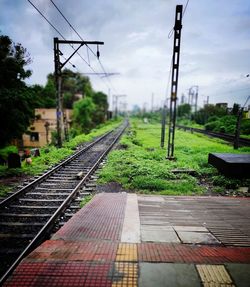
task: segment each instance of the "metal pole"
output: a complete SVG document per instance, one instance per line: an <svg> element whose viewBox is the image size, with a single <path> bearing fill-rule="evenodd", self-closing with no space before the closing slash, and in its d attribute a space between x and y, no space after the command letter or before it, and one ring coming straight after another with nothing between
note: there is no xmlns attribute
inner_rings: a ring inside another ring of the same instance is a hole
<svg viewBox="0 0 250 287"><path fill-rule="evenodd" d="M55 72L56 92L57 106L56 110L57 130L57 146L60 147L62 146L62 123L63 117L62 108L62 104L61 85L62 80L61 75L60 63L59 52L60 54L59 47L58 38L54 38L54 54L55 68Z"/></svg>
<svg viewBox="0 0 250 287"><path fill-rule="evenodd" d="M198 102L198 88L199 90L198 86L196 86L196 90L195 99L195 112L197 112Z"/></svg>
<svg viewBox="0 0 250 287"><path fill-rule="evenodd" d="M95 41L80 41L64 40L60 40L56 37L55 39L54 37L54 51L55 73L56 91L57 107L56 111L57 127L57 143L58 147L62 147L62 142L64 139L65 135L67 135L67 130L65 130L64 129L64 120L63 107L62 86L62 80L61 73L62 69L69 61L78 51L83 45L87 45L94 44L98 46L99 45L103 45L104 43L105 42ZM60 63L60 55L61 53L59 48L59 44L79 44L78 48L73 50L75 51L66 59L64 63ZM98 50L97 56L99 59L99 52ZM67 129L67 122L66 124L66 129Z"/></svg>
<svg viewBox="0 0 250 287"><path fill-rule="evenodd" d="M115 117L117 120L118 112L118 96L115 96Z"/></svg>
<svg viewBox="0 0 250 287"><path fill-rule="evenodd" d="M165 137L166 120L167 110L167 106L168 105L164 104L162 112L162 121L161 136L161 145L162 149L164 147Z"/></svg>
<svg viewBox="0 0 250 287"><path fill-rule="evenodd" d="M166 159L174 159L174 143L175 135L176 113L176 103L177 99L178 79L179 71L180 49L181 36L182 22L182 12L183 6L181 5L177 5L176 8L175 22L174 31L173 57L172 68L172 78L171 89L170 106L169 125L168 142L167 155Z"/></svg>
<svg viewBox="0 0 250 287"><path fill-rule="evenodd" d="M151 111L153 114L154 108L154 93L152 93L151 102Z"/></svg>
<svg viewBox="0 0 250 287"><path fill-rule="evenodd" d="M243 113L243 109L245 108L240 108L238 112L237 120L236 125L235 136L234 145L234 149L238 149L239 147L239 142L240 132L241 122Z"/></svg>

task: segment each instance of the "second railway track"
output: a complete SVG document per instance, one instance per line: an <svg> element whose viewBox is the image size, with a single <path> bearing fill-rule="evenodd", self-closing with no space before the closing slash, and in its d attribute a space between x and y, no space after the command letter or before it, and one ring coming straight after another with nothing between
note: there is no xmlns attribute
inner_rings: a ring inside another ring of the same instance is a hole
<svg viewBox="0 0 250 287"><path fill-rule="evenodd" d="M235 137L235 136L228 134L214 132L201 129L195 128L190 127L181 125L176 125L177 128L182 129L185 131L188 131L200 133L207 135L211 137L219 138L231 143L234 143ZM240 137L242 138L239 138L239 145L242 146L250 146L250 139L244 138Z"/></svg>
<svg viewBox="0 0 250 287"><path fill-rule="evenodd" d="M123 125L99 138L70 157L57 166L38 178L7 198L0 202L0 252L1 262L0 277L1 275L0 284L4 281L14 269L24 256L25 256L47 237L48 237L58 220L63 217L66 210L88 182L95 171L106 155L117 141L127 126L127 121Z"/></svg>

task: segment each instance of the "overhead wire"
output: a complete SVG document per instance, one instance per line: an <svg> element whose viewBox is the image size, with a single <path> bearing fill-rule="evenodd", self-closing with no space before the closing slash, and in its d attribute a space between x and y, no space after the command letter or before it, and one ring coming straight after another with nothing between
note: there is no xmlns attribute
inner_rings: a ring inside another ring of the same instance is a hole
<svg viewBox="0 0 250 287"><path fill-rule="evenodd" d="M51 0L50 1L56 9L68 24L71 28L78 36L83 42L84 40L81 36L76 30L66 17L64 15L58 7L54 2L55 1ZM90 48L88 44L85 44L88 49L92 52L92 54L96 56L95 52Z"/></svg>
<svg viewBox="0 0 250 287"><path fill-rule="evenodd" d="M67 18L62 12L58 6L57 6L53 0L50 0L50 1L63 18L82 41L85 41L81 35L80 35ZM87 52L88 58L89 61L89 58L88 49L97 59L101 68L106 75L108 75L104 66L99 58L95 52L88 46L90 45L85 44L87 48ZM106 77L109 82L110 85L114 91L115 93L116 91L116 90L112 84L110 79L108 78L110 77Z"/></svg>
<svg viewBox="0 0 250 287"><path fill-rule="evenodd" d="M35 9L45 20L62 38L62 39L66 40L66 39L60 31L55 27L41 11L29 0L27 0ZM79 52L77 52L78 56L85 62L94 73L98 74L92 66L83 58ZM75 51L76 50L72 44L69 44L71 48ZM74 66L71 62L69 62L72 66L72 67L76 68L75 64ZM66 60L65 56L64 59Z"/></svg>

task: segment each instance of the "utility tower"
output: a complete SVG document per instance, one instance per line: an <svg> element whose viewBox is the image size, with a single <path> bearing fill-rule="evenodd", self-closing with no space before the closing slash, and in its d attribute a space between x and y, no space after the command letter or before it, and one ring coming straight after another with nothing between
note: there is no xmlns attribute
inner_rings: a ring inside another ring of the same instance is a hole
<svg viewBox="0 0 250 287"><path fill-rule="evenodd" d="M191 87L188 90L188 103L190 104L192 111L196 112L198 107L198 96L199 86L196 85Z"/></svg>
<svg viewBox="0 0 250 287"><path fill-rule="evenodd" d="M98 45L103 45L104 43L105 42L93 41L83 41L61 40L57 39L59 38L54 38L54 51L55 73L56 90L57 106L56 116L57 120L57 144L60 148L65 137L64 117L63 108L62 83L62 69L69 61L78 51L83 45L93 45L91 44L97 45L97 57L99 58L100 52L99 54ZM64 55L61 53L60 48L60 44L77 44L79 45L77 49L75 49L73 53L63 62L60 61L60 56Z"/></svg>
<svg viewBox="0 0 250 287"><path fill-rule="evenodd" d="M126 95L113 95L113 107L115 114L115 119L117 118L118 114L118 104L119 98L126 97Z"/></svg>
<svg viewBox="0 0 250 287"><path fill-rule="evenodd" d="M180 49L181 36L182 22L182 14L183 6L181 5L177 5L176 8L175 20L174 33L173 56L172 59L172 70L171 95L170 100L169 123L168 145L167 152L167 159L174 159L174 141L175 135L176 113L176 105L177 97L178 79L179 71Z"/></svg>

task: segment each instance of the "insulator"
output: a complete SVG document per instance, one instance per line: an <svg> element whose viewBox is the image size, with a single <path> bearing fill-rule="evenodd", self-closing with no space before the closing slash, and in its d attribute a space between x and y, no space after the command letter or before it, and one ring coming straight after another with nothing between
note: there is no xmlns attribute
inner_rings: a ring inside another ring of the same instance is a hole
<svg viewBox="0 0 250 287"><path fill-rule="evenodd" d="M98 60L100 56L99 48L98 44L97 46L97 56Z"/></svg>

